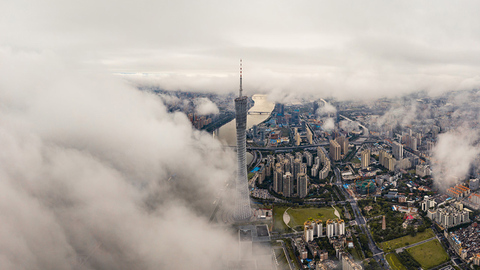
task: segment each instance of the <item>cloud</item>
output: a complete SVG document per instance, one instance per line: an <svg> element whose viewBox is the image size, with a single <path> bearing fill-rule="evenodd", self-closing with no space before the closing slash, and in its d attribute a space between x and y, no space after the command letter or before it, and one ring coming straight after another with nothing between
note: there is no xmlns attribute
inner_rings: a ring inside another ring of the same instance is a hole
<svg viewBox="0 0 480 270"><path fill-rule="evenodd" d="M329 103L325 102L321 102L318 104L320 104L319 108L317 110L316 114L320 116L334 114L338 111L337 110L334 106Z"/></svg>
<svg viewBox="0 0 480 270"><path fill-rule="evenodd" d="M334 97L338 99L365 99L381 97L397 97L417 91L425 91L432 95L454 90L477 89L480 85L479 67L480 19L474 11L480 9L480 3L474 1L422 3L407 1L393 4L374 0L369 0L366 5L349 1L306 1L298 5L268 1L264 2L220 3L208 0L200 4L189 1L145 1L141 3L109 0L99 3L89 0L72 4L57 0L1 3L0 20L1 45L38 51L51 51L72 62L103 64L112 72L127 74L144 74L143 80L167 90L236 92L238 88L238 59L244 59L244 86L246 94L268 93L271 99L301 99L307 97ZM275 12L270 11L275 5Z"/></svg>
<svg viewBox="0 0 480 270"><path fill-rule="evenodd" d="M335 126L333 118L327 118L325 119L324 120L324 124L323 122L322 129L323 129L328 132L332 131L335 127Z"/></svg>
<svg viewBox="0 0 480 270"><path fill-rule="evenodd" d="M222 269L221 263L234 257L235 238L228 232L210 225L207 220L212 212L212 201L231 178L235 169L234 154L225 148L209 134L193 130L184 113L168 113L160 98L153 94L133 88L117 78L99 73L86 72L84 66L64 62L54 54L2 49L0 55L2 62L0 69L0 143L2 150L0 158L0 217L2 224L0 231L0 269Z"/></svg>
<svg viewBox="0 0 480 270"><path fill-rule="evenodd" d="M342 121L340 121L339 124L340 128L341 128L347 132L357 131L359 130L359 126L358 122L354 121L344 120Z"/></svg>
<svg viewBox="0 0 480 270"><path fill-rule="evenodd" d="M394 128L398 125L404 127L409 125L422 115L417 111L417 106L416 101L410 99L408 103L396 103L386 112L377 120L377 126L389 126Z"/></svg>
<svg viewBox="0 0 480 270"><path fill-rule="evenodd" d="M219 110L216 104L211 101L210 99L206 98L200 98L195 100L195 112L198 114L203 115L214 114L218 114L219 112Z"/></svg>
<svg viewBox="0 0 480 270"><path fill-rule="evenodd" d="M478 145L478 132L466 127L460 127L460 128L438 135L438 141L433 150L433 158L434 162L432 167L434 180L434 183L439 189L444 191L448 188L458 183L467 177L471 166L477 159L480 153L480 149Z"/></svg>

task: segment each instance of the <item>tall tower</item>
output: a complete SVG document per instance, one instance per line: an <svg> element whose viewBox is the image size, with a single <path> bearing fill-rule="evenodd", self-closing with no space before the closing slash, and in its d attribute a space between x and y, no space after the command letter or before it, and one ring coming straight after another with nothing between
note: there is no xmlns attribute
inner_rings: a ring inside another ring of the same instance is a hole
<svg viewBox="0 0 480 270"><path fill-rule="evenodd" d="M236 121L237 151L237 166L236 191L234 218L237 221L249 220L252 214L248 189L247 169L246 162L246 135L247 109L247 97L242 95L242 60L240 60L240 82L239 97L235 99Z"/></svg>

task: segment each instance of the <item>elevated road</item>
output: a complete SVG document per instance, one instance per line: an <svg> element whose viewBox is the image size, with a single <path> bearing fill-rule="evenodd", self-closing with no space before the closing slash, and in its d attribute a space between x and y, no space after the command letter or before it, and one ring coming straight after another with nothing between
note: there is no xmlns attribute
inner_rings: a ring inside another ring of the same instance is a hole
<svg viewBox="0 0 480 270"><path fill-rule="evenodd" d="M306 145L295 146L277 147L263 147L247 146L247 150L251 150L270 151L282 151L299 150L304 149L315 148L321 146L328 146L330 142L322 142L322 143ZM350 142L352 144L357 146L360 145L367 143L375 143L381 140L375 140L371 139L371 140L360 141L356 141Z"/></svg>

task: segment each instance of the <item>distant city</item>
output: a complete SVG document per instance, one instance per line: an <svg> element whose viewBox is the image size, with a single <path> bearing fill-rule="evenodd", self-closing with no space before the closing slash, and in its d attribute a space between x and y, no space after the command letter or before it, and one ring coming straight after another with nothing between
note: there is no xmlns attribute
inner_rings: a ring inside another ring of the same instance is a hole
<svg viewBox="0 0 480 270"><path fill-rule="evenodd" d="M480 238L471 236L480 234L480 229L476 222L480 221L479 169L472 165L464 175L447 181L436 179L435 168L438 164L435 149L441 134L467 126L478 126L477 91L463 91L433 98L420 93L396 99L384 99L366 102L342 102L331 99L288 103L276 103L273 110L268 112L250 110L248 115L267 114L266 120L246 130L246 146L252 157L248 165L248 182L252 204L252 220L239 226L241 232L249 231L249 237L242 236L238 241L268 244L273 251L273 260L280 269L399 269L401 263L406 269L435 267L439 269L464 268L480 264ZM177 101L167 105L170 111L184 111L195 128L213 132L234 118L233 94L226 95L161 91L157 94L178 97ZM219 114L195 115L194 104L182 101L208 97L219 109ZM212 216L212 222L236 224L230 214L218 210ZM432 262L418 254L428 249L444 256ZM468 97L460 106L454 102L464 96ZM448 164L436 172L448 174ZM257 232L264 224L267 228L259 238ZM465 110L465 103L472 104L472 110ZM220 200L216 200L217 210L222 208ZM458 118L458 111L462 109L462 122ZM478 164L480 160L472 160L473 164ZM264 255L256 260L266 260ZM250 107L255 103L249 98Z"/></svg>

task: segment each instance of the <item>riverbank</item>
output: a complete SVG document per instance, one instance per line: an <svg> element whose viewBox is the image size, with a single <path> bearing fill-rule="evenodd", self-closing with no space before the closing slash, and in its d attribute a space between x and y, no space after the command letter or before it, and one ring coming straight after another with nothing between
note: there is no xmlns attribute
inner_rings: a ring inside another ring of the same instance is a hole
<svg viewBox="0 0 480 270"><path fill-rule="evenodd" d="M215 136L225 145L232 146L236 146L236 123L235 118L229 122L223 125L219 128L214 131ZM267 95L254 95L251 97L252 103L252 107L249 107L249 110L263 112L272 112L275 106L276 105L267 100ZM271 117L271 113L269 114L247 114L247 130L253 126L263 122L267 119Z"/></svg>

